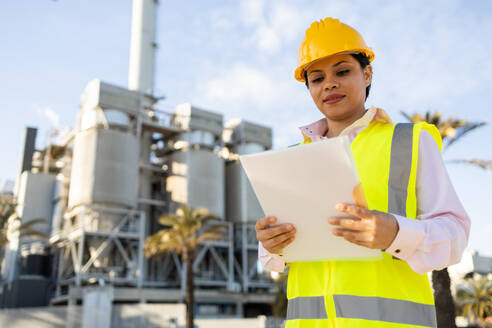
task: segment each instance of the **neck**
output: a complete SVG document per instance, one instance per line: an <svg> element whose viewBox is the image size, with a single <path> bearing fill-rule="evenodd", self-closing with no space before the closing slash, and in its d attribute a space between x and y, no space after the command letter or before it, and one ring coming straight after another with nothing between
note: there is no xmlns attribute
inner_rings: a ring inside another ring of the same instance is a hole
<svg viewBox="0 0 492 328"><path fill-rule="evenodd" d="M362 110L358 111L353 115L349 117L345 118L341 120L332 120L328 118L326 118L328 123L328 130L326 134L328 138L339 136L340 134L343 130L351 125L365 114L366 111L363 107Z"/></svg>

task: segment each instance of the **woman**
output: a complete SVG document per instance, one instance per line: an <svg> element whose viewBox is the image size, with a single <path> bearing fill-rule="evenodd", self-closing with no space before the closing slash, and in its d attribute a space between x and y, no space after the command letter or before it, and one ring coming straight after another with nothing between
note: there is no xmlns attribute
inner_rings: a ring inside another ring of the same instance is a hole
<svg viewBox="0 0 492 328"><path fill-rule="evenodd" d="M348 136L369 208L352 204L338 204L336 208L341 216L327 219L326 231L357 245L381 250L383 257L379 260L302 262L290 263L287 291L288 305L286 327L436 327L434 301L426 272L458 263L468 240L470 222L451 184L440 155L441 141L439 133L435 127L426 123L394 125L386 113L380 108L365 109L365 101L369 94L372 78L372 62L374 54L357 31L336 19L328 18L311 24L300 47L295 79L306 84L316 106L324 116L321 120L300 128L304 139L303 143L344 135ZM260 243L259 258L265 270L282 271L286 268L280 252L295 239L295 228L290 224L273 225L277 220L274 216L258 219L256 226L257 237Z"/></svg>

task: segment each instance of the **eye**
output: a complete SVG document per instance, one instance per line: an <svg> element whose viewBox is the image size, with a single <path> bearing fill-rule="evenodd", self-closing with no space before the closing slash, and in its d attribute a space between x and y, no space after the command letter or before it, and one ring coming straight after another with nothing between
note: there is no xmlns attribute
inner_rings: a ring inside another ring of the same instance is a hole
<svg viewBox="0 0 492 328"><path fill-rule="evenodd" d="M323 81L323 77L318 77L314 79L312 79L310 83L319 83Z"/></svg>
<svg viewBox="0 0 492 328"><path fill-rule="evenodd" d="M343 76L347 75L350 71L349 69L347 69L339 71L335 74L338 76Z"/></svg>

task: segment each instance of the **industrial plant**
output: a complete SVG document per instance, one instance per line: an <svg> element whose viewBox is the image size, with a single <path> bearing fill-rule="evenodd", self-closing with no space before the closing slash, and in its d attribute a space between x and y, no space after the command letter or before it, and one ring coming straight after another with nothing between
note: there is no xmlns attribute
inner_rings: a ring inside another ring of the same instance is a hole
<svg viewBox="0 0 492 328"><path fill-rule="evenodd" d="M159 111L159 100L153 94L155 44L156 0L135 0L133 6L130 64L128 88L119 86L96 79L89 82L82 93L75 128L56 138L48 138L48 143L41 149L36 148L37 128L25 128L18 178L14 191L17 215L24 223L42 217L46 222L35 227L50 237L46 240L11 234L2 265L4 284L0 300L2 307L16 307L83 304L86 289L98 286L111 286L113 304L138 303L183 303L185 268L177 254L169 253L161 257L145 258L143 250L144 239L163 228L156 220L161 214L173 212L183 203L193 207L205 207L228 227L221 240L205 242L200 246L193 266L195 273L197 316L253 317L271 312L273 279L258 266L258 246L253 223L264 214L238 160L238 155L264 151L272 148L272 128L239 119L224 122L222 114L186 103L177 106L173 112Z"/></svg>

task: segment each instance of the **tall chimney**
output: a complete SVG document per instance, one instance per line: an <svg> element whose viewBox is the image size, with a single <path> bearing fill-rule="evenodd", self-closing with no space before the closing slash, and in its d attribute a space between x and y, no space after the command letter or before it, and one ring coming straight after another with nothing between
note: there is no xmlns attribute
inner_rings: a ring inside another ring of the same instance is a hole
<svg viewBox="0 0 492 328"><path fill-rule="evenodd" d="M154 74L154 61L156 45L155 40L155 29L157 0L133 0L132 22L131 33L130 55L129 76L128 86L130 90L136 90L151 95L153 94Z"/></svg>
<svg viewBox="0 0 492 328"><path fill-rule="evenodd" d="M14 191L14 195L17 196L20 182L20 178L21 174L25 171L31 171L32 167L33 153L34 155L36 140L37 132L37 128L31 127L26 127L24 131L23 141L21 150L20 159L20 166L18 175L15 184Z"/></svg>

